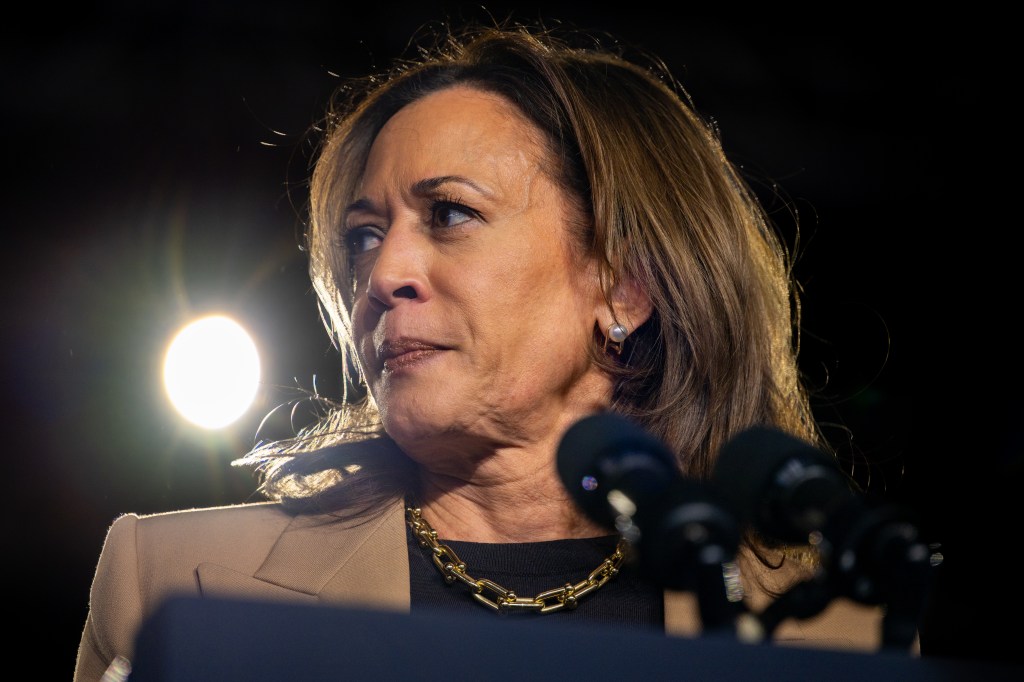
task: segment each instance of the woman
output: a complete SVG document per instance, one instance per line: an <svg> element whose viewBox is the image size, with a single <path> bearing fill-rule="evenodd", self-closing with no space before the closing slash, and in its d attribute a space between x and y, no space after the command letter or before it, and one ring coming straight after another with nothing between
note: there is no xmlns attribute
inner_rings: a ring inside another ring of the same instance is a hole
<svg viewBox="0 0 1024 682"><path fill-rule="evenodd" d="M312 177L309 242L311 276L338 348L359 375L351 377L352 394L319 424L290 442L263 445L239 463L258 466L267 503L148 516L124 515L112 525L98 565L75 680L98 679L112 661L131 660L134 633L163 597L175 592L353 605L395 610L507 608L508 603L555 606L553 617L699 635L701 623L692 594L664 589L630 568L617 534L578 510L556 475L556 450L567 428L605 409L623 415L668 445L688 477L708 478L720 447L746 426L768 424L816 444L822 444L798 376L793 334L796 309L785 251L746 185L724 156L714 131L697 116L669 76L595 49L579 50L545 32L513 27L465 30L382 78L342 90ZM737 561L747 606L755 613L815 568L807 548L765 547L749 536ZM867 651L878 647L881 611L838 599L818 616L778 627L777 639ZM434 555L464 568L438 575ZM526 562L537 571L515 573Z"/></svg>

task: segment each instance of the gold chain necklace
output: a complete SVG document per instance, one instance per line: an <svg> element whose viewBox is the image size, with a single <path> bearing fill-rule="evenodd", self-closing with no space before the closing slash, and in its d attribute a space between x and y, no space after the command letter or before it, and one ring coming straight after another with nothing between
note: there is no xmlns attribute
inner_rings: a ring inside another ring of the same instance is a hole
<svg viewBox="0 0 1024 682"><path fill-rule="evenodd" d="M437 533L423 517L419 508L406 507L407 521L421 545L429 551L433 562L448 584L459 581L473 590L472 595L478 602L498 612L507 613L516 610L533 610L543 614L555 612L564 608L575 609L583 597L597 590L618 574L628 546L625 539L620 538L614 553L608 557L582 581L545 591L532 598L519 597L513 592L490 580L474 578L468 574L466 565L451 548L438 542ZM485 592L495 595L493 599L486 597Z"/></svg>

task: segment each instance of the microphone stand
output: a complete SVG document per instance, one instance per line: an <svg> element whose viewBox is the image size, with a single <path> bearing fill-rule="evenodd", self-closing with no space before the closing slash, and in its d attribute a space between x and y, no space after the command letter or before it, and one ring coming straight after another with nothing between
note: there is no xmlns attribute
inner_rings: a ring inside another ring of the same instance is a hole
<svg viewBox="0 0 1024 682"><path fill-rule="evenodd" d="M904 510L892 504L849 510L848 519L840 515L836 523L847 525L849 529L843 536L845 540L833 550L832 571L836 579L836 592L865 604L885 604L882 631L882 648L907 651L914 642L930 584L930 570L937 561Z"/></svg>
<svg viewBox="0 0 1024 682"><path fill-rule="evenodd" d="M886 650L907 652L915 641L928 590L930 569L933 563L932 551L919 539L916 527L894 505L867 509L858 505L842 510L825 530L820 547L824 563L816 575L795 585L755 617L762 631L762 639L768 641L780 623L789 618L805 619L820 614L835 598L846 597L867 605L885 605L881 634L881 647ZM837 544L828 538L838 538Z"/></svg>
<svg viewBox="0 0 1024 682"><path fill-rule="evenodd" d="M740 541L739 523L711 490L690 479L678 479L665 496L663 502L654 509L649 524L640 519L638 548L642 569L657 582L666 588L692 592L697 596L703 635L736 638L739 619L746 611L735 563Z"/></svg>
<svg viewBox="0 0 1024 682"><path fill-rule="evenodd" d="M771 642L774 632L783 621L790 618L803 620L819 614L829 605L836 596L834 586L822 573L795 585L768 605L761 613L754 616L759 626L758 640L764 642Z"/></svg>

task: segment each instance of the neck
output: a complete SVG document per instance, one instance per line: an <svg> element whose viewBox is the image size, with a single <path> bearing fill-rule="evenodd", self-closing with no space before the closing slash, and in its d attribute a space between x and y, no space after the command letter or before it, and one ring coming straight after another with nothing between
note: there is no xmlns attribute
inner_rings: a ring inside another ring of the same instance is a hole
<svg viewBox="0 0 1024 682"><path fill-rule="evenodd" d="M612 530L594 522L580 510L562 484L557 470L556 453L560 438L576 420L601 408L607 401L591 397L597 391L588 391L586 399L578 398L560 407L513 422L519 426L510 429L506 419L497 427L467 431L459 437L450 432L431 446L422 439L411 442L406 450L420 466L419 504L424 518L443 539L493 543L526 542L595 537L612 534Z"/></svg>
<svg viewBox="0 0 1024 682"><path fill-rule="evenodd" d="M471 482L422 470L420 504L424 517L443 539L493 543L526 542L595 537L611 534L611 530L593 522L578 509L559 482L556 472L545 467L515 480Z"/></svg>

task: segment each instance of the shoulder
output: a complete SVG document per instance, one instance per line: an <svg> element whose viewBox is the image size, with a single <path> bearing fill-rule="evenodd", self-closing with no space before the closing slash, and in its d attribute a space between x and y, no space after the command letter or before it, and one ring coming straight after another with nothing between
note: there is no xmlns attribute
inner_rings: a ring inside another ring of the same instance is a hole
<svg viewBox="0 0 1024 682"><path fill-rule="evenodd" d="M136 525L148 532L192 532L197 529L205 531L216 531L221 529L240 530L264 528L268 525L275 527L282 527L290 523L294 515L277 502L258 502L215 507L195 508L148 514L125 513L115 520L112 527L120 525Z"/></svg>
<svg viewBox="0 0 1024 682"><path fill-rule="evenodd" d="M145 515L129 513L117 517L108 529L90 590L90 612L82 646L82 664L86 669L97 655L104 665L116 654L129 656L136 627L161 598L172 592L195 594L198 588L195 568L204 561L219 561L233 567L254 570L290 522L291 516L275 503L255 503L234 506L187 510Z"/></svg>
<svg viewBox="0 0 1024 682"><path fill-rule="evenodd" d="M192 509L152 514L126 513L116 518L108 530L104 548L130 541L134 551L143 556L151 551L160 554L178 551L177 546L184 544L196 550L202 547L232 549L265 541L273 541L288 525L294 517L277 503L253 503L230 506Z"/></svg>
<svg viewBox="0 0 1024 682"><path fill-rule="evenodd" d="M261 560L273 544L294 520L294 515L278 504L261 502L218 507L198 508L143 515L131 513L120 516L111 524L106 543L129 543L140 570L145 571L149 567L165 572L168 566L192 567L201 561L219 561L247 565Z"/></svg>
<svg viewBox="0 0 1024 682"><path fill-rule="evenodd" d="M230 506L190 509L151 514L126 513L116 518L108 529L101 556L101 563L114 562L141 574L138 578L144 578L148 562L156 562L164 566L185 565L192 559L211 559L221 556L236 556L260 550L273 542L291 523L293 516L277 503L250 503Z"/></svg>
<svg viewBox="0 0 1024 682"><path fill-rule="evenodd" d="M380 524L372 519L347 520L332 513L296 512L276 502L260 502L226 506L188 509L152 514L125 514L117 518L110 527L103 554L125 555L139 573L139 579L172 579L179 588L192 580L192 571L202 563L212 563L253 575L274 552L294 558L295 553L306 554L322 545L337 547L361 538ZM401 526L402 506L388 505L377 518L400 516L397 525Z"/></svg>
<svg viewBox="0 0 1024 682"><path fill-rule="evenodd" d="M118 517L109 527L90 591L90 611L80 647L79 666L84 676L107 665L116 654L131 658L137 627L171 594L200 595L227 593L314 600L346 561L352 564L357 575L369 565L371 574L380 570L379 553L393 554L404 537L394 532L381 533L376 545L369 540L383 525L389 530L402 529L400 507L386 509L378 522L352 526L329 514L295 514L276 502L262 502L219 507L199 508L152 514L127 513ZM360 561L349 561L359 551L370 556Z"/></svg>

